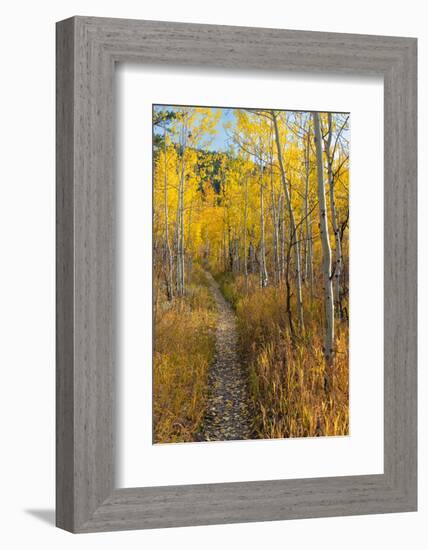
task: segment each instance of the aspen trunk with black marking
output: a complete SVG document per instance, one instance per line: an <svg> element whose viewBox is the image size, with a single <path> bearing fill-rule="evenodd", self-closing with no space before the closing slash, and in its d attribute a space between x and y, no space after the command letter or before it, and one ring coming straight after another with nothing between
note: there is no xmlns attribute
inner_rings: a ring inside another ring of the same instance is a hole
<svg viewBox="0 0 428 550"><path fill-rule="evenodd" d="M164 123L164 216L165 220L164 243L165 255L164 259L165 267L165 274L167 298L169 301L173 299L173 259L169 239L169 220L168 197L167 156L166 123Z"/></svg>
<svg viewBox="0 0 428 550"><path fill-rule="evenodd" d="M260 230L261 234L260 239L260 285L262 289L268 285L268 275L266 265L265 235L264 205L264 193L263 172L263 168L261 163L260 166Z"/></svg>
<svg viewBox="0 0 428 550"><path fill-rule="evenodd" d="M275 134L275 138L277 149L277 154L283 188L290 220L290 247L294 245L296 277L297 311L298 309L299 322L301 329L304 330L304 318L302 292L302 282L300 248L297 242L298 238L297 234L297 230L290 194L286 177L282 154L280 138L277 119L277 114L275 111L271 111Z"/></svg>
<svg viewBox="0 0 428 550"><path fill-rule="evenodd" d="M249 266L251 274L256 272L256 253L255 248L253 243L254 233L252 230L251 235L251 239L249 247Z"/></svg>
<svg viewBox="0 0 428 550"><path fill-rule="evenodd" d="M312 239L312 225L311 214L309 210L309 192L310 170L310 165L309 161L310 153L310 131L308 127L306 136L305 155L305 217L306 235L305 246L306 250L305 257L305 281L309 280L311 305L312 307L313 297L313 262Z"/></svg>
<svg viewBox="0 0 428 550"><path fill-rule="evenodd" d="M184 199L185 177L185 159L187 132L187 124L183 121L181 132L181 139L180 143L181 155L181 166L178 191L177 213L176 228L176 289L178 297L184 296L185 292L185 263L184 240Z"/></svg>
<svg viewBox="0 0 428 550"><path fill-rule="evenodd" d="M177 258L176 265L176 290L178 296L184 296L184 272L185 268L184 257L184 187L184 158L183 160L183 167L181 173L178 192L177 217L176 228L176 254Z"/></svg>
<svg viewBox="0 0 428 550"><path fill-rule="evenodd" d="M324 169L321 133L319 115L317 112L313 112L313 118L315 139L317 166L318 195L320 227L320 237L322 245L323 259L322 263L323 273L324 297L325 321L324 346L324 355L327 363L330 367L333 361L334 353L334 312L333 289L331 277L331 250L329 237L327 211L325 194L324 173ZM328 377L326 381L328 386L330 374L328 373Z"/></svg>
<svg viewBox="0 0 428 550"><path fill-rule="evenodd" d="M332 118L331 113L328 113L328 134L326 146L327 165L329 188L330 206L332 226L335 239L335 262L333 270L334 290L334 299L336 314L340 320L342 316L341 309L341 295L340 282L341 278L343 261L342 256L341 238L338 223L338 219L336 207L334 190L335 186L335 180L333 172L333 154L331 149L332 133Z"/></svg>
<svg viewBox="0 0 428 550"><path fill-rule="evenodd" d="M272 214L272 234L273 256L273 265L274 285L279 286L280 276L279 247L279 232L278 215L274 185L273 162L273 131L272 124L269 139L269 153L270 175L271 210Z"/></svg>
<svg viewBox="0 0 428 550"><path fill-rule="evenodd" d="M284 208L284 204L283 195L281 191L279 198L278 209L278 221L279 243L279 254L280 276L280 283L283 281L285 272L285 223L284 214L285 216Z"/></svg>
<svg viewBox="0 0 428 550"><path fill-rule="evenodd" d="M247 239L247 229L248 207L248 174L245 178L245 196L244 217L243 240L243 246L244 250L243 259L243 268L244 272L245 282L246 291L248 292L248 262Z"/></svg>

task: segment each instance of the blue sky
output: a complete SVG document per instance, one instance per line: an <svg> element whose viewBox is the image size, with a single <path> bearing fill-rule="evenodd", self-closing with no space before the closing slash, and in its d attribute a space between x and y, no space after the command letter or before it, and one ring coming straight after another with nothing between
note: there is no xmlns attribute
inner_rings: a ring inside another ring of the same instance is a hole
<svg viewBox="0 0 428 550"><path fill-rule="evenodd" d="M228 134L231 134L236 124L236 119L233 108L224 108L212 107L213 111L222 113L217 124L216 131L212 139L210 146L203 149L214 151L225 151L229 149ZM155 111L166 110L173 111L180 108L179 106L161 105L153 105ZM349 129L344 129L342 136L349 140ZM227 132L224 127L226 123L231 124L231 127ZM155 132L161 133L164 131L159 128L155 128Z"/></svg>
<svg viewBox="0 0 428 550"><path fill-rule="evenodd" d="M236 123L235 117L233 113L233 109L227 108L213 108L213 112L220 112L221 114L219 120L217 124L216 131L211 144L210 143L209 149L213 151L226 151L228 148L228 140L226 131L223 126L227 123L231 123L233 127ZM154 110L174 110L178 108L177 106L170 106L166 105L158 106L154 105ZM159 130L160 134L163 131Z"/></svg>
<svg viewBox="0 0 428 550"><path fill-rule="evenodd" d="M224 128L224 123L231 123L233 128L236 123L236 120L232 109L223 109L214 109L215 112L220 111L221 113L220 119L217 126L217 131L210 148L217 151L225 151L228 147L227 134Z"/></svg>

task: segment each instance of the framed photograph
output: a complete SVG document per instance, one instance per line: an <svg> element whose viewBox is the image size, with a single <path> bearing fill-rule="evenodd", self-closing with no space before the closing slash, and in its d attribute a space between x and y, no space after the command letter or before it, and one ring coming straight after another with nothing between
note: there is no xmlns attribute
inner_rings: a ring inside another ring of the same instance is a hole
<svg viewBox="0 0 428 550"><path fill-rule="evenodd" d="M73 533L412 511L417 508L416 249L416 39L84 17L75 17L57 23L57 525Z"/></svg>

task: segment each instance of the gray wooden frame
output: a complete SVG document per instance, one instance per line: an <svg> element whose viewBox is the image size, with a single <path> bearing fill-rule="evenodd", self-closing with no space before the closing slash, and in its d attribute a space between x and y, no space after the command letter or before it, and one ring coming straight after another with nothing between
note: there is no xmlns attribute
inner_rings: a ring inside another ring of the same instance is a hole
<svg viewBox="0 0 428 550"><path fill-rule="evenodd" d="M414 511L417 505L416 342L416 152L416 39L406 38L97 18L76 17L57 23L57 458L57 526L73 532L84 532L289 519L294 518ZM343 74L376 74L384 77L384 248L385 254L384 337L384 474L375 475L184 486L115 489L114 483L115 434L114 430L115 296L115 216L113 102L114 63L123 61L147 64L198 66L257 71L330 71Z"/></svg>

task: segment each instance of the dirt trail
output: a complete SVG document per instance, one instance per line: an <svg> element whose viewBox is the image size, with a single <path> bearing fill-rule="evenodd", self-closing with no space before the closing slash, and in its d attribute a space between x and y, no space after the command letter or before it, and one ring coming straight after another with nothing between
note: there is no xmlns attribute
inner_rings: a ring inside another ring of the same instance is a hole
<svg viewBox="0 0 428 550"><path fill-rule="evenodd" d="M215 356L210 369L208 381L209 391L207 409L197 441L236 440L249 439L251 435L251 430L248 406L248 392L245 372L239 360L238 347L238 339L236 327L236 317L231 307L222 294L217 283L209 272L205 272L218 309L218 319L217 323Z"/></svg>

